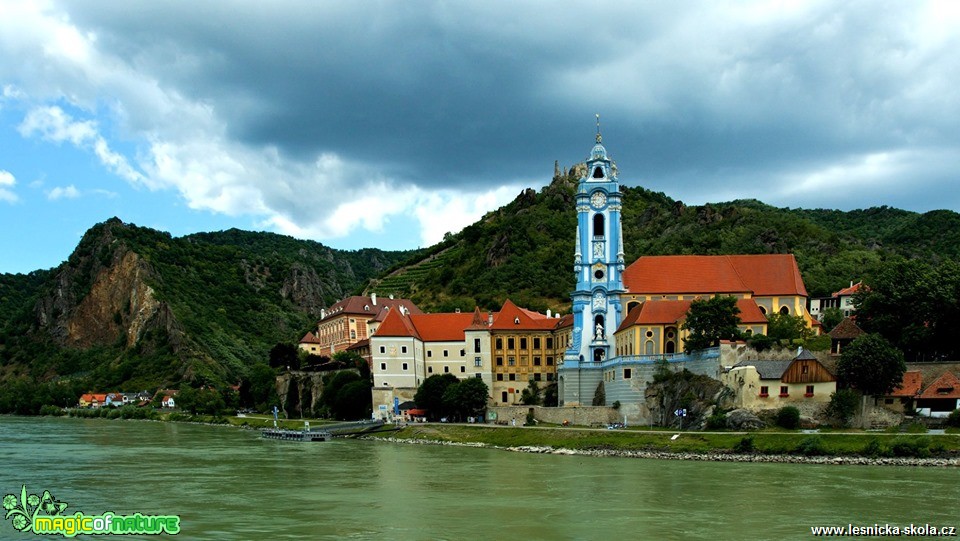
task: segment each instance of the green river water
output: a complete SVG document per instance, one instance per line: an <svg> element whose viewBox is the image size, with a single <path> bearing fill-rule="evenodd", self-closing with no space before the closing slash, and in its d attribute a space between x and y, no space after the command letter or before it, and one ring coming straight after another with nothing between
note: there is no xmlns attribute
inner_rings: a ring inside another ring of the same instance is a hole
<svg viewBox="0 0 960 541"><path fill-rule="evenodd" d="M916 468L724 463L535 455L474 448L408 445L346 439L316 444L259 440L257 432L231 428L156 422L0 417L0 494L49 491L59 501L69 503L66 513L180 515L181 534L125 538L213 540L320 539L449 540L618 539L811 539L811 525L923 524L960 526L960 472L955 468ZM0 523L0 539L62 538L16 532L9 519ZM98 540L124 537L96 536Z"/></svg>

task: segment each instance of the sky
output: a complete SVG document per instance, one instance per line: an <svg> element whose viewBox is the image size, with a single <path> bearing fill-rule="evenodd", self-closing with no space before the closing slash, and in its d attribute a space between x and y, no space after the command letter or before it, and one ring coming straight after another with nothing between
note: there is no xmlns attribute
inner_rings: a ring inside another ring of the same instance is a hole
<svg viewBox="0 0 960 541"><path fill-rule="evenodd" d="M944 208L960 212L960 4L950 1L728 1L651 2L325 1L179 1L71 2L0 0L0 274L52 268L67 258L88 228L111 217L180 235L233 228L280 233L318 241L335 248L409 249L433 244L516 197L524 189L548 185L556 160L564 168L585 160L593 143L599 113L604 144L620 170L620 183L663 192L690 205L750 198L781 207L853 209L885 205L921 212Z"/></svg>

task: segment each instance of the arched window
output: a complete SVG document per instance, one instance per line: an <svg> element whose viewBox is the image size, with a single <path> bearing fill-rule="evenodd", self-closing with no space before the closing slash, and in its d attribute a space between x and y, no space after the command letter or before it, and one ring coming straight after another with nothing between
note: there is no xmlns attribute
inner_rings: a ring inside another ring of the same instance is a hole
<svg viewBox="0 0 960 541"><path fill-rule="evenodd" d="M645 354L648 355L652 355L655 353L654 350L654 342L651 340L647 340L645 343Z"/></svg>
<svg viewBox="0 0 960 541"><path fill-rule="evenodd" d="M605 228L605 224L604 215L599 213L594 215L593 222L593 237L604 237Z"/></svg>
<svg viewBox="0 0 960 541"><path fill-rule="evenodd" d="M599 179L605 178L604 177L603 169L600 166L596 166L593 171L592 178Z"/></svg>
<svg viewBox="0 0 960 541"><path fill-rule="evenodd" d="M790 313L789 308L786 306L782 306L779 311L780 314L786 315Z"/></svg>
<svg viewBox="0 0 960 541"><path fill-rule="evenodd" d="M765 307L763 306L758 306L759 309L762 314L765 315L767 314L767 311Z"/></svg>
<svg viewBox="0 0 960 541"><path fill-rule="evenodd" d="M637 301L631 301L627 303L627 311L628 313L633 310L634 307L639 305L640 303Z"/></svg>

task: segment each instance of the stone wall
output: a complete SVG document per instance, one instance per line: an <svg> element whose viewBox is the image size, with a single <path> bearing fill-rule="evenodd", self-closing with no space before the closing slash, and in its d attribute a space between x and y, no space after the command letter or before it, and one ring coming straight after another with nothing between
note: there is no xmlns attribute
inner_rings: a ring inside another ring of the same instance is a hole
<svg viewBox="0 0 960 541"><path fill-rule="evenodd" d="M533 409L534 417L538 421L555 424L563 424L566 420L569 424L581 426L607 425L614 422L623 422L622 412L610 407L597 407L591 406L561 407L523 406L498 406L488 408L488 418L492 412L496 414L497 422L510 424L515 419L518 426L523 424L529 411Z"/></svg>

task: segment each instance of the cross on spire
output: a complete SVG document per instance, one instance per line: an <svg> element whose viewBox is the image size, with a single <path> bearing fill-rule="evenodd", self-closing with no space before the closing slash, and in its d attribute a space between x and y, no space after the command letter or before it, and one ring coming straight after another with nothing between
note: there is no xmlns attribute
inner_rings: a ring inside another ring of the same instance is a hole
<svg viewBox="0 0 960 541"><path fill-rule="evenodd" d="M595 116L596 116L596 124L597 128L596 141L598 144L602 142L602 138L600 130L600 116L598 112Z"/></svg>

